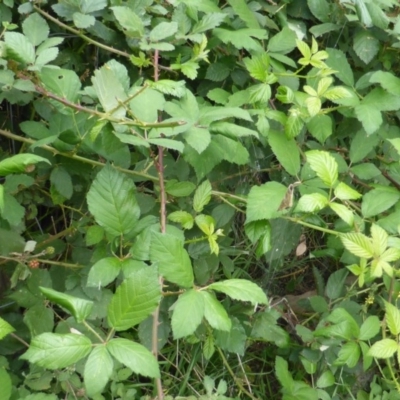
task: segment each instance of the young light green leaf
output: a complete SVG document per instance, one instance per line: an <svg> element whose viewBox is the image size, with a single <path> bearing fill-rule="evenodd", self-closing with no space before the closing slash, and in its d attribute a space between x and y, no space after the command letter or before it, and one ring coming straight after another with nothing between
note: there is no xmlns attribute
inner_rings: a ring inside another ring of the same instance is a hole
<svg viewBox="0 0 400 400"><path fill-rule="evenodd" d="M210 182L207 180L198 186L198 187L195 192L193 200L193 207L196 212L201 212L206 205L208 204L211 199L211 195L212 189Z"/></svg>
<svg viewBox="0 0 400 400"><path fill-rule="evenodd" d="M343 182L340 182L336 187L334 190L334 194L338 199L343 200L354 200L360 198L362 195Z"/></svg>
<svg viewBox="0 0 400 400"><path fill-rule="evenodd" d="M183 287L190 287L193 285L194 277L190 259L186 250L184 249L182 241L175 237L169 234L153 233L151 237L150 252L151 261L157 265L160 274L164 276L169 281Z"/></svg>
<svg viewBox="0 0 400 400"><path fill-rule="evenodd" d="M118 331L126 330L138 324L149 316L157 307L161 297L161 290L159 281L157 271L154 267L142 268L131 274L129 278L124 280L117 289L112 299L108 309L108 321L111 327Z"/></svg>
<svg viewBox="0 0 400 400"><path fill-rule="evenodd" d="M378 256L382 255L384 253L388 246L388 235L384 229L378 225L376 224L372 224L371 228L372 244L374 249L374 253L377 257Z"/></svg>
<svg viewBox="0 0 400 400"><path fill-rule="evenodd" d="M119 274L121 270L121 262L118 258L112 257L106 257L96 262L91 268L88 276L87 285L89 287L98 287L98 288L106 286L110 283L114 281Z"/></svg>
<svg viewBox="0 0 400 400"><path fill-rule="evenodd" d="M90 314L93 308L93 302L66 294L61 292L56 291L52 289L43 287L39 287L40 291L50 300L68 310L74 317L79 324L86 319Z"/></svg>
<svg viewBox="0 0 400 400"><path fill-rule="evenodd" d="M169 214L168 215L168 219L171 221L181 224L183 229L190 229L193 227L194 223L194 219L192 215L187 212L183 211L176 211Z"/></svg>
<svg viewBox="0 0 400 400"><path fill-rule="evenodd" d="M160 373L157 361L151 352L143 346L128 339L117 338L110 340L107 344L107 349L111 354L115 358L121 363L132 370L135 373L153 378L160 378Z"/></svg>
<svg viewBox="0 0 400 400"><path fill-rule="evenodd" d="M275 373L278 379L280 384L290 392L293 390L294 382L293 378L288 369L288 364L286 360L279 356L277 356L275 360Z"/></svg>
<svg viewBox="0 0 400 400"><path fill-rule="evenodd" d="M311 193L313 194L304 195L300 198L295 208L295 212L315 212L321 210L329 204L329 201L327 197L320 193Z"/></svg>
<svg viewBox="0 0 400 400"><path fill-rule="evenodd" d="M89 338L83 335L73 334L44 333L33 338L29 348L20 358L28 361L32 363L51 370L66 368L75 363L89 354L92 348L92 344Z"/></svg>
<svg viewBox="0 0 400 400"><path fill-rule="evenodd" d="M225 331L229 331L231 328L231 321L225 309L220 302L216 299L214 295L210 293L205 291L200 291L204 301L204 315L210 325L215 329Z"/></svg>
<svg viewBox="0 0 400 400"><path fill-rule="evenodd" d="M399 347L396 341L392 339L383 339L373 344L368 352L368 355L380 359L387 359L393 356L394 354L395 353L399 351Z"/></svg>
<svg viewBox="0 0 400 400"><path fill-rule="evenodd" d="M383 303L385 304L385 308L386 314L385 313L386 321L387 325L390 331L393 336L396 336L400 334L400 311L397 307L386 301Z"/></svg>
<svg viewBox="0 0 400 400"><path fill-rule="evenodd" d="M86 390L86 394L91 397L97 395L95 394L101 393L108 382L111 376L113 371L114 363L112 358L105 345L97 345L91 352L85 364L84 373L83 372L85 386Z"/></svg>
<svg viewBox="0 0 400 400"><path fill-rule="evenodd" d="M319 98L315 96L309 96L305 101L309 115L312 117L316 116L320 111L322 106L322 102L321 102L320 98Z"/></svg>
<svg viewBox="0 0 400 400"><path fill-rule="evenodd" d="M340 218L350 226L353 226L354 220L354 215L352 211L344 205L333 202L329 202L329 206Z"/></svg>
<svg viewBox="0 0 400 400"><path fill-rule="evenodd" d="M353 254L359 257L369 259L374 256L374 250L372 242L370 239L361 233L357 232L350 233L346 233L339 236L345 248Z"/></svg>
<svg viewBox="0 0 400 400"><path fill-rule="evenodd" d="M316 150L313 150L306 153L307 160L311 167L316 173L319 178L327 185L330 187L334 186L338 178L338 165L336 161L328 152Z"/></svg>
<svg viewBox="0 0 400 400"><path fill-rule="evenodd" d="M131 179L128 179L125 175L108 165L101 170L97 175L87 195L87 199L89 210L93 215L98 224L104 228L109 233L114 236L126 235L132 230L140 215L140 209L135 196L135 187Z"/></svg>
<svg viewBox="0 0 400 400"><path fill-rule="evenodd" d="M204 316L205 308L204 303L204 299L201 293L195 290L191 289L180 295L177 301L173 306L173 313L171 322L174 338L177 339L188 336L194 333L197 328L200 324Z"/></svg>
<svg viewBox="0 0 400 400"><path fill-rule="evenodd" d="M10 333L15 331L15 330L8 322L1 318L0 319L0 340Z"/></svg>
<svg viewBox="0 0 400 400"><path fill-rule="evenodd" d="M0 161L0 176L4 176L9 175L15 173L23 173L30 172L34 170L34 165L40 162L45 162L48 164L50 164L49 160L40 156L34 154L26 153L22 153L7 158Z"/></svg>
<svg viewBox="0 0 400 400"><path fill-rule="evenodd" d="M339 365L341 365L345 364L350 368L354 368L359 360L361 351L359 346L356 342L350 341L351 342L344 343L341 347L339 351L338 356L335 362Z"/></svg>
<svg viewBox="0 0 400 400"><path fill-rule="evenodd" d="M234 299L243 301L247 301L254 305L259 304L268 304L268 300L265 293L259 286L252 282L242 279L230 279L230 280L213 283L207 287L210 290L214 290L225 294Z"/></svg>

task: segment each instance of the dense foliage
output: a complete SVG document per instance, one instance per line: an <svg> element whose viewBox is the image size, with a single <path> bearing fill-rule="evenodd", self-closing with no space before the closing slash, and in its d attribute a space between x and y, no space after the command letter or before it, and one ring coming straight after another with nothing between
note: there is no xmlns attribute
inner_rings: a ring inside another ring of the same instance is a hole
<svg viewBox="0 0 400 400"><path fill-rule="evenodd" d="M0 180L0 400L109 399L358 399L399 399L400 391L398 364L400 357L399 265L400 255L400 80L399 75L400 9L396 0L168 0L73 0L20 2L5 0L0 4L0 81L1 87Z"/></svg>

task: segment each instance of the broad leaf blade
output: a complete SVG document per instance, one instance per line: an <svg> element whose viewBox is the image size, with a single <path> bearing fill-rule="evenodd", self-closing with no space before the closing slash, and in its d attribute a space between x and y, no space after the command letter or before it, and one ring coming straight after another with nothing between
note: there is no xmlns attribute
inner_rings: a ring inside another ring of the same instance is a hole
<svg viewBox="0 0 400 400"><path fill-rule="evenodd" d="M225 331L229 331L231 328L231 321L225 309L222 305L211 293L204 291L200 292L203 297L204 303L204 315L210 325L215 329Z"/></svg>
<svg viewBox="0 0 400 400"><path fill-rule="evenodd" d="M202 321L204 314L204 302L202 294L195 290L189 290L181 295L180 295L177 301L173 306L173 313L171 322L174 338L177 339L193 334Z"/></svg>
<svg viewBox="0 0 400 400"><path fill-rule="evenodd" d="M50 300L68 310L74 317L77 321L79 323L86 319L90 314L92 310L94 303L91 301L71 296L61 292L56 291L52 289L43 287L39 287L41 292Z"/></svg>
<svg viewBox="0 0 400 400"><path fill-rule="evenodd" d="M68 367L88 355L92 347L91 341L86 337L82 335L72 334L43 333L33 339L27 352L22 355L21 358L45 368L54 370Z"/></svg>
<svg viewBox="0 0 400 400"><path fill-rule="evenodd" d="M15 330L8 322L1 318L0 319L0 340L10 333L15 331Z"/></svg>
<svg viewBox="0 0 400 400"><path fill-rule="evenodd" d="M107 349L104 345L99 345L93 349L88 358L85 365L84 372L84 378L86 393L90 397L102 392L107 383L111 376L113 371L114 362Z"/></svg>
<svg viewBox="0 0 400 400"><path fill-rule="evenodd" d="M138 324L149 316L156 309L161 297L161 290L157 272L155 268L148 267L140 269L134 273L119 286L114 295L109 306L108 313L108 320L110 325L117 331L126 330Z"/></svg>
<svg viewBox="0 0 400 400"><path fill-rule="evenodd" d="M158 378L160 375L158 364L152 353L143 346L139 344L126 339L112 339L107 345L108 351L121 363L132 370L134 372L141 375L154 378Z"/></svg>
<svg viewBox="0 0 400 400"><path fill-rule="evenodd" d="M18 154L5 159L0 162L0 176L4 176L15 173L20 173L29 172L32 170L32 166L40 162L45 162L49 164L51 163L45 158L33 154L25 153L23 154Z"/></svg>
<svg viewBox="0 0 400 400"><path fill-rule="evenodd" d="M194 278L191 262L187 252L184 248L181 240L169 234L153 233L151 238L150 253L151 261L157 265L160 274L164 276L168 280L182 287L192 287Z"/></svg>
<svg viewBox="0 0 400 400"><path fill-rule="evenodd" d="M128 179L125 175L117 171L110 166L106 166L97 175L87 195L87 199L89 210L94 216L99 225L103 227L109 233L114 236L126 235L131 232L140 215L140 209L135 197L135 187L132 181Z"/></svg>
<svg viewBox="0 0 400 400"><path fill-rule="evenodd" d="M295 140L293 139L288 139L284 133L276 131L271 130L268 135L268 141L275 155L284 168L290 175L295 176L297 175L300 169L300 153Z"/></svg>
<svg viewBox="0 0 400 400"><path fill-rule="evenodd" d="M213 290L224 293L234 299L243 301L247 301L254 305L259 304L268 304L268 300L265 293L259 286L252 282L242 279L230 279L230 280L219 282L213 283L207 287L208 289Z"/></svg>

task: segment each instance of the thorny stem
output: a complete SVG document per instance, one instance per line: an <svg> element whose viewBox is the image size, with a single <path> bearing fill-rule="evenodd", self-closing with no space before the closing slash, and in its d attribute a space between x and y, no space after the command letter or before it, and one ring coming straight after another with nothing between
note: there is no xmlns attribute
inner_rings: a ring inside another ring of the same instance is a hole
<svg viewBox="0 0 400 400"><path fill-rule="evenodd" d="M77 160L98 167L102 167L106 166L106 164L70 153L61 152L54 148L50 146L46 145L41 145L37 147L39 147L48 151L49 151L55 155L59 155L65 157ZM10 138L10 139L33 145L36 144L37 141L27 138L19 136L7 131L0 129L0 135ZM113 167L123 173L142 177L152 181L158 182L158 177L153 176L142 172L134 171L123 168L116 166Z"/></svg>
<svg viewBox="0 0 400 400"><path fill-rule="evenodd" d="M163 235L166 231L166 197L164 175L164 150L162 146L158 146L158 158L155 163L158 173L160 193L160 230ZM159 303L153 314L152 335L152 352L157 359L158 354L158 331L159 323L160 305ZM157 82L159 78L159 51L155 49L154 56L154 82ZM163 400L164 398L162 383L161 378L156 378L155 382L157 390L157 400ZM159 279L161 289L163 285L163 278L161 275Z"/></svg>

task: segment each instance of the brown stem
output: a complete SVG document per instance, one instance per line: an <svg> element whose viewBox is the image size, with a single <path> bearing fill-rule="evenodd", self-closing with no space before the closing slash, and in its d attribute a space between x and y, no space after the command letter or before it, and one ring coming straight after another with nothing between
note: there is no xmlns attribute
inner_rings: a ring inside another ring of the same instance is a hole
<svg viewBox="0 0 400 400"><path fill-rule="evenodd" d="M158 159L155 163L158 173L160 192L160 230L163 235L166 231L166 199L164 175L164 150L162 146L158 146ZM159 322L160 304L159 304L153 314L152 335L152 352L157 359L158 353L158 332ZM155 49L154 58L154 80L156 83L159 79L159 51ZM162 383L161 378L156 378L155 382L157 389L157 400L163 400L164 398ZM161 275L159 279L161 289L163 285L163 278ZM161 118L159 116L159 123Z"/></svg>

